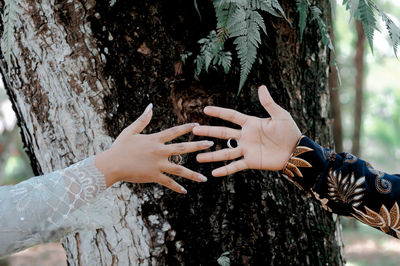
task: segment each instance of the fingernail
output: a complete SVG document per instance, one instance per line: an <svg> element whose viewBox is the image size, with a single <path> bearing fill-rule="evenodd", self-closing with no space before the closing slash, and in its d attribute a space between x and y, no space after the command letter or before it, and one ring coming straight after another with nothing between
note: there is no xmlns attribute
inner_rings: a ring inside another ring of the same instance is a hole
<svg viewBox="0 0 400 266"><path fill-rule="evenodd" d="M201 124L197 123L193 123L194 126L199 126Z"/></svg>
<svg viewBox="0 0 400 266"><path fill-rule="evenodd" d="M206 182L208 180L204 175L200 174L199 173L198 178L199 178L201 182Z"/></svg>
<svg viewBox="0 0 400 266"><path fill-rule="evenodd" d="M213 176L217 176L218 175L220 171L218 170L213 170L212 173Z"/></svg>
<svg viewBox="0 0 400 266"><path fill-rule="evenodd" d="M203 147L210 147L214 145L214 142L212 141L204 141L203 143Z"/></svg>
<svg viewBox="0 0 400 266"><path fill-rule="evenodd" d="M187 194L187 190L185 188L181 187L180 188L181 193L186 194Z"/></svg>
<svg viewBox="0 0 400 266"><path fill-rule="evenodd" d="M153 105L151 102L146 108L144 112L146 114L147 114L152 110L153 106Z"/></svg>

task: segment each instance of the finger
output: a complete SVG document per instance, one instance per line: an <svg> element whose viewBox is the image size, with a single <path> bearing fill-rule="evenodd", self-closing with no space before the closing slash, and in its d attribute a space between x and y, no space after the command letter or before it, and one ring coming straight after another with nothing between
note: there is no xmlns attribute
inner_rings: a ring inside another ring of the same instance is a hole
<svg viewBox="0 0 400 266"><path fill-rule="evenodd" d="M167 154L170 155L177 155L189 153L193 152L207 149L214 145L214 142L210 141L199 141L195 142L191 142L179 143L169 144L164 146Z"/></svg>
<svg viewBox="0 0 400 266"><path fill-rule="evenodd" d="M212 171L212 175L216 177L229 175L234 173L248 168L247 165L243 159L241 160L235 161L223 167L218 168Z"/></svg>
<svg viewBox="0 0 400 266"><path fill-rule="evenodd" d="M153 105L150 103L146 108L142 115L137 119L129 126L126 129L129 133L134 134L138 134L148 125L151 120L152 116L152 111Z"/></svg>
<svg viewBox="0 0 400 266"><path fill-rule="evenodd" d="M189 179L198 182L206 182L207 178L201 174L191 170L187 168L177 164L172 163L168 163L166 166L161 168L162 171L171 174Z"/></svg>
<svg viewBox="0 0 400 266"><path fill-rule="evenodd" d="M236 148L232 149L225 149L212 152L202 153L198 154L196 158L198 162L204 163L205 162L214 162L219 161L232 160L238 158L242 156L242 150L239 148Z"/></svg>
<svg viewBox="0 0 400 266"><path fill-rule="evenodd" d="M180 136L188 133L191 132L194 127L200 125L197 123L188 123L190 124L186 124L178 126L173 127L154 134L157 138L158 138L163 142L167 142L172 140Z"/></svg>
<svg viewBox="0 0 400 266"><path fill-rule="evenodd" d="M248 116L237 111L230 109L213 106L208 106L204 108L205 115L206 114L210 116L219 118L236 124L241 125L245 124L246 121Z"/></svg>
<svg viewBox="0 0 400 266"><path fill-rule="evenodd" d="M185 188L184 188L176 182L171 178L163 174L160 174L157 180L157 184L158 183L178 193L186 194L187 192Z"/></svg>
<svg viewBox="0 0 400 266"><path fill-rule="evenodd" d="M259 87L258 92L260 102L265 109L270 115L272 118L281 116L286 111L281 107L275 103L268 90L266 86L263 85Z"/></svg>
<svg viewBox="0 0 400 266"><path fill-rule="evenodd" d="M206 126L196 126L193 130L193 134L200 136L206 136L223 139L227 139L232 138L239 139L241 136L240 130L230 128L226 127Z"/></svg>

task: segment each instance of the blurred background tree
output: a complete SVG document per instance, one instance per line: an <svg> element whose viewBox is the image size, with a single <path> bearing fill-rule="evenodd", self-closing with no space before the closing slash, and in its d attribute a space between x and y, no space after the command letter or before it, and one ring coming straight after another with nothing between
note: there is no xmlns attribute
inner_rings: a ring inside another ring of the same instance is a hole
<svg viewBox="0 0 400 266"><path fill-rule="evenodd" d="M16 118L10 102L6 94L2 81L0 84L0 153L1 157L0 168L0 185L16 184L17 183L24 180L33 175L32 170L29 163L29 159L23 149L23 147Z"/></svg>
<svg viewBox="0 0 400 266"><path fill-rule="evenodd" d="M357 132L355 120L356 86L357 67L354 60L357 52L357 44L358 38L356 26L356 22L352 20L349 27L349 12L341 5L337 5L334 20L334 30L337 59L341 76L342 84L334 89L338 96L340 104L343 140L343 150L347 152L353 152L363 159L369 162L375 167L390 173L400 173L400 76L400 63L393 52L390 40L384 31L384 26L381 20L377 20L381 32L377 32L374 41L374 54L364 39L364 51L362 94L362 117L359 134L359 147L358 149L354 132ZM372 229L353 219L342 218L345 253L349 265L400 265L399 252L400 245L399 241L382 234L378 234ZM378 4L389 13L390 17L399 25L400 11L400 2L391 0L377 0ZM341 146L339 141L335 139L336 146Z"/></svg>

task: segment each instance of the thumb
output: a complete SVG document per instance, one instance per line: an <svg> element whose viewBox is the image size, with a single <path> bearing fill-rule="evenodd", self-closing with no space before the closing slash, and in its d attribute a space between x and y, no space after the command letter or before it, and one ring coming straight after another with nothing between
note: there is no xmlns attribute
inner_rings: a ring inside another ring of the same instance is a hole
<svg viewBox="0 0 400 266"><path fill-rule="evenodd" d="M151 120L152 116L152 110L153 106L151 102L146 108L142 115L133 122L127 129L131 134L138 134L148 125Z"/></svg>
<svg viewBox="0 0 400 266"><path fill-rule="evenodd" d="M260 102L265 109L270 115L273 118L279 116L280 114L283 110L279 105L275 103L268 90L266 86L265 85L261 85L258 90L258 94Z"/></svg>

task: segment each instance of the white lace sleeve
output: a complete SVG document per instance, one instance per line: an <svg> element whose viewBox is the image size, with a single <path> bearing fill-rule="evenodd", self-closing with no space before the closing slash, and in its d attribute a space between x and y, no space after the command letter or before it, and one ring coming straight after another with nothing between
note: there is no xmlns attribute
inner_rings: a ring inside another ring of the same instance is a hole
<svg viewBox="0 0 400 266"><path fill-rule="evenodd" d="M53 172L45 175L32 178L13 186L6 186L0 187L0 256L15 252L40 243L55 241L67 234L77 230L81 230L88 226L83 219L79 218L79 214L89 202L93 201L106 188L105 179L101 172L94 166L94 157L90 157L65 169Z"/></svg>

